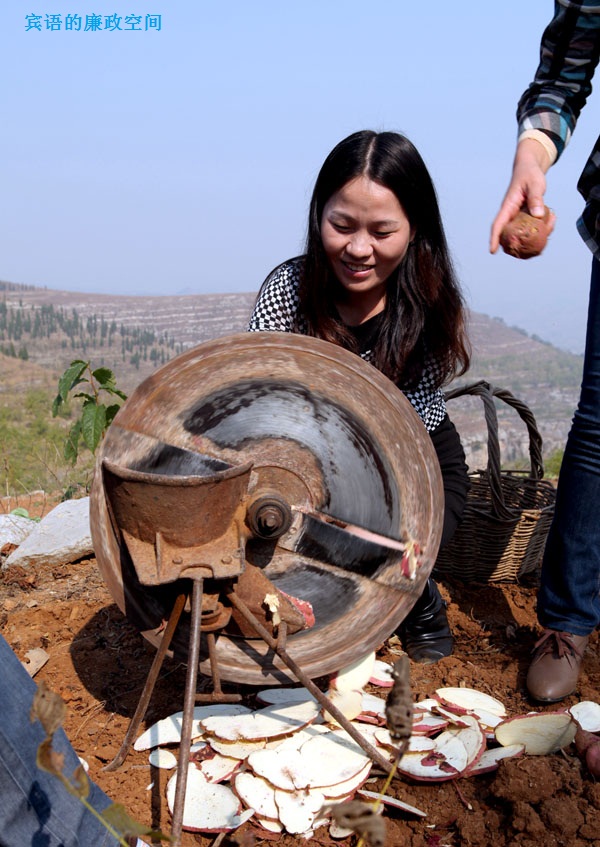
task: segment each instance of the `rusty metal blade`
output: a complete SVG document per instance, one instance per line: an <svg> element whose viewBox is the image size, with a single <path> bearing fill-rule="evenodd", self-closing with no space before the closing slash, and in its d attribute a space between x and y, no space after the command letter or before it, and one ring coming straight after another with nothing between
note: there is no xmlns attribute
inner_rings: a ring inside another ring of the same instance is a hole
<svg viewBox="0 0 600 847"><path fill-rule="evenodd" d="M181 583L146 585L141 581L124 533L131 535L130 516L118 518L111 508L102 470L103 462L145 474L182 480L190 476L224 478L249 468L240 497L240 513L257 500L278 503L291 520L282 521L282 534L271 539L257 538L235 511L236 531L244 536L245 558L279 589L314 606L315 626L289 635L287 651L312 677L331 672L381 643L409 612L433 567L441 534L443 495L438 461L426 430L404 395L374 368L346 350L316 339L281 333L250 333L211 341L178 356L137 387L111 425L100 452L91 497L91 525L97 560L112 595L122 610L150 640L168 617ZM258 684L289 679L289 671L257 640L228 634L226 628L214 638L222 678ZM213 495L190 509L182 498L179 517L184 519L169 543L176 547L178 538L206 550L206 528L220 517L219 481ZM232 534L224 532L211 539L213 560L230 557ZM402 545L415 543L420 551L412 576L404 572ZM174 638L174 651L185 658L189 620L185 614ZM176 493L165 519L177 506Z"/></svg>

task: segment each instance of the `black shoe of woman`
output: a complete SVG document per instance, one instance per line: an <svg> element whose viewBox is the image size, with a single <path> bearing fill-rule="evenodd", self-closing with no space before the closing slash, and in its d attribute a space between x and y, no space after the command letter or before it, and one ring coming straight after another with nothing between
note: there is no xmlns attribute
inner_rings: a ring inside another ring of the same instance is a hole
<svg viewBox="0 0 600 847"><path fill-rule="evenodd" d="M423 592L415 605L398 629L398 633L404 649L412 661L425 664L431 664L451 655L453 647L453 639L448 622L445 603L434 580L429 577Z"/></svg>

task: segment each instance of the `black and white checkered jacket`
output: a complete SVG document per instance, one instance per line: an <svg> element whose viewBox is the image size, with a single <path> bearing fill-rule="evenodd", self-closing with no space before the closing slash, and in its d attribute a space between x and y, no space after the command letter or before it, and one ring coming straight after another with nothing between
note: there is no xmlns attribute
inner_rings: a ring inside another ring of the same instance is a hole
<svg viewBox="0 0 600 847"><path fill-rule="evenodd" d="M257 299L248 327L249 331L307 332L307 327L302 315L299 314L299 286L303 265L303 257L298 257L277 267L266 280ZM423 421L428 431L433 431L443 420L446 414L445 402L441 389L437 387L441 377L440 370L433 361L426 368L417 387L412 390L402 390ZM373 357L372 350L368 349L359 354L364 360L371 362Z"/></svg>

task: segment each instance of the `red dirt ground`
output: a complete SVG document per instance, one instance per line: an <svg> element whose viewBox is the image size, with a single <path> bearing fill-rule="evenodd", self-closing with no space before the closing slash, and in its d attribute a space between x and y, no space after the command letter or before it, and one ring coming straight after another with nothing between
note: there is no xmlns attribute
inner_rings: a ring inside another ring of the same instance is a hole
<svg viewBox="0 0 600 847"><path fill-rule="evenodd" d="M153 658L153 651L123 616L106 590L93 558L62 568L42 567L33 574L14 568L0 575L0 630L21 660L30 649L42 646L51 658L37 676L63 697L69 709L65 729L77 751L90 764L90 774L110 796L120 801L139 822L169 831L169 815L164 798L165 772L152 771L145 753L131 752L119 771L106 774L101 768L117 754ZM413 784L397 777L389 792L425 810L427 818L420 820L386 809L387 846L428 847L475 845L546 847L600 847L600 785L586 771L572 747L562 753L504 761L495 773L439 784ZM453 657L432 666L411 665L414 700L430 695L439 686L465 686L477 688L502 700L512 716L532 709L523 686L529 655L536 636L535 584L467 585L445 580L440 586L449 603L449 616L457 642ZM165 664L147 714L145 725L182 708L185 668ZM597 631L590 639L577 691L564 704L600 699L600 663ZM247 847L274 840L250 822L218 843ZM276 838L283 847L300 844L351 847L357 838L334 842L323 827L308 842L296 835ZM218 836L184 833L182 846L212 845ZM20 503L34 514L51 508L50 498ZM393 639L380 650L380 659L395 660ZM252 705L252 689L239 689ZM9 511L12 503L0 500L0 511ZM380 790L383 778L368 787ZM382 697L383 689L372 689Z"/></svg>

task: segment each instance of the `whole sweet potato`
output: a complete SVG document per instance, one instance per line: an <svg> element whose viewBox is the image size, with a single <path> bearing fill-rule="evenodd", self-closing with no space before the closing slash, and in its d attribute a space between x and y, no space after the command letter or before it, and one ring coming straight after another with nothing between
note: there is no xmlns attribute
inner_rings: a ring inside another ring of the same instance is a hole
<svg viewBox="0 0 600 847"><path fill-rule="evenodd" d="M525 259L537 256L543 251L551 230L551 213L547 206L543 218L532 217L524 207L503 229L500 236L500 244L506 253L518 258Z"/></svg>
<svg viewBox="0 0 600 847"><path fill-rule="evenodd" d="M600 777L600 737L593 733L578 728L575 738L575 744L578 753L585 762L590 773L597 778Z"/></svg>

